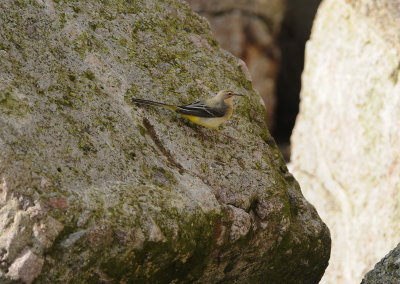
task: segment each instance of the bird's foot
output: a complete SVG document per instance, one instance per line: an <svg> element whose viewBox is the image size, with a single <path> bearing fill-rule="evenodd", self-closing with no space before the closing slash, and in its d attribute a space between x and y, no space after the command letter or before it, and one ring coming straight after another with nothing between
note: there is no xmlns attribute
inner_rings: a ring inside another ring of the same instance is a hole
<svg viewBox="0 0 400 284"><path fill-rule="evenodd" d="M217 129L216 132L218 135L221 135L231 140L237 141L239 139L230 136L221 132L222 131Z"/></svg>

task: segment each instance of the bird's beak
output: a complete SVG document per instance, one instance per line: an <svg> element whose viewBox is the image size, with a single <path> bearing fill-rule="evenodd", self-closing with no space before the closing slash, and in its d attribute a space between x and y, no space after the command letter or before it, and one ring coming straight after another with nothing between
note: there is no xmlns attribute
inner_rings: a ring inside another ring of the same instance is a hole
<svg viewBox="0 0 400 284"><path fill-rule="evenodd" d="M237 96L243 96L245 95L235 93L234 95Z"/></svg>

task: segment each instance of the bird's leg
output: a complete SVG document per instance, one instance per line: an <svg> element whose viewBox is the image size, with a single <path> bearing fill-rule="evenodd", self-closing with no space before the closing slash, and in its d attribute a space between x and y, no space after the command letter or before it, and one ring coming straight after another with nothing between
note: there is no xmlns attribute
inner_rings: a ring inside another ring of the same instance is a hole
<svg viewBox="0 0 400 284"><path fill-rule="evenodd" d="M211 135L208 135L210 134L204 132L205 128L186 120L183 123L188 126L195 131L196 135L200 136L202 140L208 140L212 138L215 138Z"/></svg>
<svg viewBox="0 0 400 284"><path fill-rule="evenodd" d="M210 133L210 129L207 129L202 127L198 127L197 133L204 139L205 137L207 140L211 140L210 139L214 141L215 142L217 140L215 135L214 133Z"/></svg>

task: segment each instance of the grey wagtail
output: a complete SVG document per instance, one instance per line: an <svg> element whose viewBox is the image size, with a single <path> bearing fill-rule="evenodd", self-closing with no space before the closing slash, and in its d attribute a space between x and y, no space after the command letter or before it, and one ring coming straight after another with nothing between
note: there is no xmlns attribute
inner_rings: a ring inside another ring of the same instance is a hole
<svg viewBox="0 0 400 284"><path fill-rule="evenodd" d="M215 129L231 118L233 111L233 99L237 96L244 96L228 90L221 90L217 95L212 98L206 100L202 100L186 105L182 105L176 106L148 100L137 99L133 98L132 102L139 104L142 104L158 106L175 112L194 123L209 128Z"/></svg>

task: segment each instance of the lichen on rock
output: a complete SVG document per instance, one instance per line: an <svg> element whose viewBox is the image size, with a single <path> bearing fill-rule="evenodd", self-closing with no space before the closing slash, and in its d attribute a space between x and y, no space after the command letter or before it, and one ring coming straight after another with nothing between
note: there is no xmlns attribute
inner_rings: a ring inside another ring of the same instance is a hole
<svg viewBox="0 0 400 284"><path fill-rule="evenodd" d="M393 283L400 283L400 244L399 244L376 264L374 268L365 275L361 283L362 284L370 284Z"/></svg>

